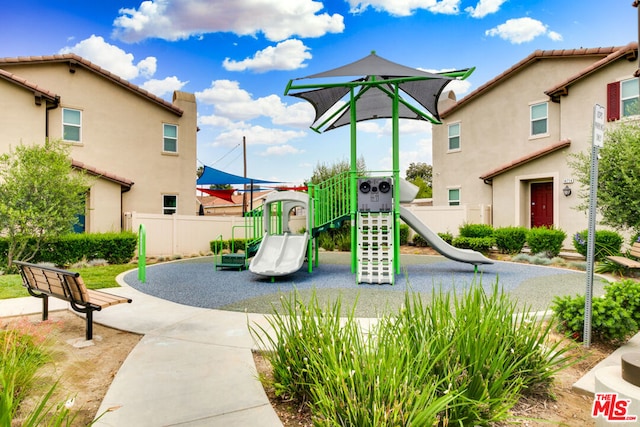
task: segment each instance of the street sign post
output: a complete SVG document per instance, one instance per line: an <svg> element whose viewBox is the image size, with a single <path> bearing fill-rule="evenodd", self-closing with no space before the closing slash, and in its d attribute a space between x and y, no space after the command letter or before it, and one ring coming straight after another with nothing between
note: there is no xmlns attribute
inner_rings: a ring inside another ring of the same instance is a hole
<svg viewBox="0 0 640 427"><path fill-rule="evenodd" d="M604 146L605 108L597 104L594 106L593 127L593 134L590 173L590 189L589 206L588 229L587 255L586 266L586 286L583 337L583 344L586 348L590 347L591 340L592 318L593 280L594 275L595 247L595 234L597 199L598 169L598 150Z"/></svg>

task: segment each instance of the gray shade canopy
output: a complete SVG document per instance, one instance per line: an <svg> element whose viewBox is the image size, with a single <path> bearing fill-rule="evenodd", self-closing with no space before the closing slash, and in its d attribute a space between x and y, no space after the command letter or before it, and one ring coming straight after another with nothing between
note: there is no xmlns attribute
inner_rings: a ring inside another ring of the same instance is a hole
<svg viewBox="0 0 640 427"><path fill-rule="evenodd" d="M351 107L346 103L339 107L340 101L355 87L356 122L392 117L393 106L396 84L398 88L398 118L439 122L438 98L448 84L458 76L468 74L471 70L461 70L446 74L435 74L394 63L372 53L366 57L354 62L334 69L300 78L295 80L357 76L361 78L340 83L321 84L310 90L289 94L310 102L315 110L314 125L332 108L337 108L337 112L318 126L318 128L325 126L325 131L349 124L351 120ZM293 86L290 81L288 89L308 88L313 85ZM426 109L431 117L421 111L420 107Z"/></svg>

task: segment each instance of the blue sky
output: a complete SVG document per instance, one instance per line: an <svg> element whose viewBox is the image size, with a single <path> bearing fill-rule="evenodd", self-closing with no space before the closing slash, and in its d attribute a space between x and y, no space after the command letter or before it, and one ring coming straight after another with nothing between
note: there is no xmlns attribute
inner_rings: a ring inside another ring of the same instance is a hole
<svg viewBox="0 0 640 427"><path fill-rule="evenodd" d="M75 0L19 0L2 5L0 33L0 57L31 56L73 52L169 101L175 89L197 94L199 118L198 155L199 162L235 174L243 174L242 138L246 136L248 176L298 184L309 178L318 163L330 164L350 157L348 126L321 134L309 130L314 114L312 106L283 92L289 79L306 76L357 60L375 50L379 56L401 64L430 71L441 71L477 67L468 80L448 85L459 99L538 49L565 49L624 45L637 39L637 10L631 6L632 0L369 0L149 0L109 0L94 2ZM370 170L391 169L391 132L387 119L358 124L358 149ZM421 122L400 121L401 176L410 162L431 162L431 125Z"/></svg>

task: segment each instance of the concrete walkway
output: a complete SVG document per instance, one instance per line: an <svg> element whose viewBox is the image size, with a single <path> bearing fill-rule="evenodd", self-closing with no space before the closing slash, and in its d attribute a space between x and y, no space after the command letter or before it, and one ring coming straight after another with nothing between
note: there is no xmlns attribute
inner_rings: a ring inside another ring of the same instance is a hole
<svg viewBox="0 0 640 427"><path fill-rule="evenodd" d="M264 316L198 308L174 303L141 293L119 281L123 287L103 290L132 298L133 304L121 304L94 314L94 321L105 326L145 335L124 362L113 381L97 413L101 413L112 407L121 407L103 416L95 425L116 427L131 426L282 426L258 379L252 355L255 346L247 326L254 322L268 328ZM0 317L42 313L41 300L31 297L0 300ZM67 309L67 303L50 298L50 311Z"/></svg>
<svg viewBox="0 0 640 427"><path fill-rule="evenodd" d="M122 279L124 273L117 278L122 287L103 290L132 298L133 304L121 304L94 314L94 322L110 327L145 335L129 355L115 377L98 411L98 415L112 407L120 408L104 415L95 425L116 427L129 426L282 426L257 377L252 352L256 347L247 325L259 325L269 330L265 315L193 307L172 302L142 293L127 285ZM594 394L594 373L599 367L620 365L620 354L627 351L640 351L640 336L636 336L575 384L574 388L586 394ZM0 317L41 313L41 300L28 297L0 300ZM67 304L50 298L50 311L67 309ZM365 326L371 319L362 319Z"/></svg>

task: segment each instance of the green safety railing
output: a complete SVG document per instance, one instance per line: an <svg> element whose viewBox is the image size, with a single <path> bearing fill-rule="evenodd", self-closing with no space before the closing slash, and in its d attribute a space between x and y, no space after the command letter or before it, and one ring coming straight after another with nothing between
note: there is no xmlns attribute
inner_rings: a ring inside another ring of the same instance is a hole
<svg viewBox="0 0 640 427"><path fill-rule="evenodd" d="M245 252L248 254L252 248L258 245L261 241L263 237L263 207L259 207L245 213L245 226L247 230L248 230L246 234L247 238Z"/></svg>
<svg viewBox="0 0 640 427"><path fill-rule="evenodd" d="M321 229L335 225L335 221L343 219L350 214L350 195L351 185L350 172L343 172L317 184L308 184L310 194L314 199L314 219L313 224L316 229Z"/></svg>

